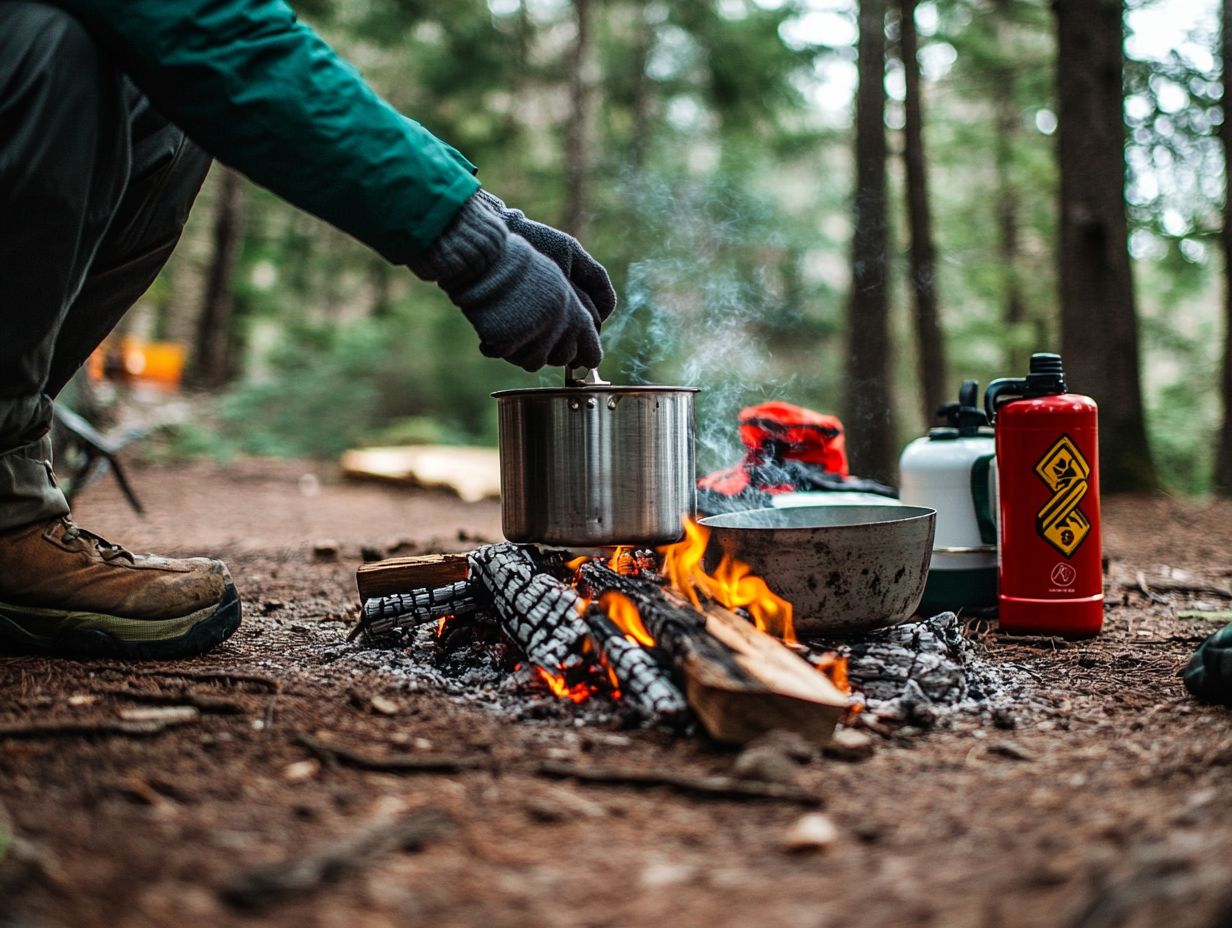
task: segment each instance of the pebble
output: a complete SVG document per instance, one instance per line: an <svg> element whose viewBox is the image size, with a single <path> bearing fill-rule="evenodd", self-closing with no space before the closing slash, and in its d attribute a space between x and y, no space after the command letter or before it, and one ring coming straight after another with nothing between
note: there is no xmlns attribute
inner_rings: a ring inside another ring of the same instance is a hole
<svg viewBox="0 0 1232 928"><path fill-rule="evenodd" d="M388 716L393 716L398 714L400 710L399 704L393 700L383 696L377 695L371 697L370 701L370 705L375 713Z"/></svg>
<svg viewBox="0 0 1232 928"><path fill-rule="evenodd" d="M337 541L330 539L321 539L314 543L312 549L312 554L314 559L322 561L329 561L336 560L339 555L340 547Z"/></svg>
<svg viewBox="0 0 1232 928"><path fill-rule="evenodd" d="M733 765L733 775L742 779L781 784L791 784L795 782L799 768L797 763L778 745L765 743L754 743L744 750L736 759Z"/></svg>
<svg viewBox="0 0 1232 928"><path fill-rule="evenodd" d="M876 747L873 738L866 733L848 728L837 728L832 739L823 749L824 755L837 760L853 762L863 761L874 755Z"/></svg>
<svg viewBox="0 0 1232 928"><path fill-rule="evenodd" d="M282 772L282 778L289 783L297 783L313 778L320 769L320 763L312 758L294 762L285 767Z"/></svg>
<svg viewBox="0 0 1232 928"><path fill-rule="evenodd" d="M790 853L823 852L829 849L838 839L838 829L827 814L815 812L803 815L788 830L784 836L783 843L784 850Z"/></svg>

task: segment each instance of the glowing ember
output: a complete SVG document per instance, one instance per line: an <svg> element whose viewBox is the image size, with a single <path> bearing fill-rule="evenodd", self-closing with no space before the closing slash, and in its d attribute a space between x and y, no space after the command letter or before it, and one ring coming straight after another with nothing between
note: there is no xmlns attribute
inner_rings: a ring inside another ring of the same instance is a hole
<svg viewBox="0 0 1232 928"><path fill-rule="evenodd" d="M645 647L655 647L655 641L643 624L636 606L627 596L615 591L609 591L602 596L599 602L600 607L605 610L612 622L631 640Z"/></svg>
<svg viewBox="0 0 1232 928"><path fill-rule="evenodd" d="M436 623L436 630L435 634L437 638L442 636L446 623L453 617L450 615L446 615L439 618Z"/></svg>
<svg viewBox="0 0 1232 928"><path fill-rule="evenodd" d="M757 628L791 643L796 642L791 604L771 591L760 577L753 575L748 565L725 554L712 575L705 572L701 565L710 535L710 530L688 517L685 521L686 537L682 542L659 549L663 559L663 571L674 587L700 609L702 595L730 609L745 609L752 618Z"/></svg>
<svg viewBox="0 0 1232 928"><path fill-rule="evenodd" d="M580 703L588 699L592 694L592 689L583 682L570 687L562 676L554 674L536 665L535 670L556 696L570 700L575 703Z"/></svg>

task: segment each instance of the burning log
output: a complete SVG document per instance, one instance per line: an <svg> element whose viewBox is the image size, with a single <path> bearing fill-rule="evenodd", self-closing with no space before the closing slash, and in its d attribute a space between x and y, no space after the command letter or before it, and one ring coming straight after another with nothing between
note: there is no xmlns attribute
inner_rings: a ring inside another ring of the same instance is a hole
<svg viewBox="0 0 1232 928"><path fill-rule="evenodd" d="M471 582L463 580L444 586L417 590L369 599L364 603L360 620L349 636L352 640L361 633L369 636L384 633L397 628L409 628L436 621L449 616L471 615L479 611L480 605Z"/></svg>
<svg viewBox="0 0 1232 928"><path fill-rule="evenodd" d="M584 617L601 662L610 670L626 703L647 717L669 723L682 720L688 715L689 709L684 696L659 665L652 653L626 637L624 633L599 609L592 606Z"/></svg>
<svg viewBox="0 0 1232 928"><path fill-rule="evenodd" d="M581 618L582 603L579 594L561 581L540 569L530 548L506 542L478 548L469 555L471 576L487 590L505 629L522 650L530 662L550 672L581 670L587 664L583 651L589 635L588 625Z"/></svg>
<svg viewBox="0 0 1232 928"><path fill-rule="evenodd" d="M848 700L830 681L778 641L722 607L707 604L703 613L665 591L652 580L622 575L597 562L586 563L579 570L580 585L592 599L614 591L631 599L646 630L671 658L683 683L688 701L713 739L741 744L770 729L792 730L816 742L828 741L840 716L847 710Z"/></svg>

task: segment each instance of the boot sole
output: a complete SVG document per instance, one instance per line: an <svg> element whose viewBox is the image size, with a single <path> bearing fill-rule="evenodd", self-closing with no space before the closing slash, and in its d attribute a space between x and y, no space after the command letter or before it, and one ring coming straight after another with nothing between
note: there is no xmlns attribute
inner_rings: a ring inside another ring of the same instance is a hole
<svg viewBox="0 0 1232 928"><path fill-rule="evenodd" d="M207 607L196 614L169 620L136 620L49 610L28 610L0 603L0 640L41 652L67 656L98 657L143 660L166 660L195 656L206 653L231 636L241 623L242 613L240 598L233 584L227 583L222 601L211 609ZM41 635L30 631L29 625L50 624L61 623L49 634Z"/></svg>

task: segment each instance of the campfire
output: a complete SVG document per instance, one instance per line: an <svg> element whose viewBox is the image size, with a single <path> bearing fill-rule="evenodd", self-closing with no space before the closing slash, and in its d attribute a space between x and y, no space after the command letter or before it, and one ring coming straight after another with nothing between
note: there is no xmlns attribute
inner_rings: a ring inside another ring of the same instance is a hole
<svg viewBox="0 0 1232 928"><path fill-rule="evenodd" d="M576 703L607 699L623 713L648 723L680 728L698 721L715 740L741 744L770 729L794 730L820 743L830 737L839 718L853 711L844 658L831 653L807 660L796 642L791 605L741 562L727 555L707 571L708 529L686 519L684 541L656 550L621 548L600 556L582 556L513 543L488 544L467 554L394 559L361 567L357 577L364 604L361 619L352 635L373 642L385 641L427 624L436 624L436 648L451 649L477 640L505 646L510 671L526 664L554 695Z"/></svg>

